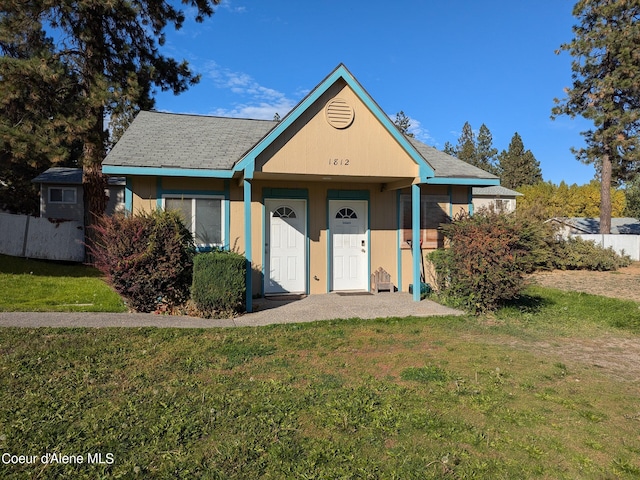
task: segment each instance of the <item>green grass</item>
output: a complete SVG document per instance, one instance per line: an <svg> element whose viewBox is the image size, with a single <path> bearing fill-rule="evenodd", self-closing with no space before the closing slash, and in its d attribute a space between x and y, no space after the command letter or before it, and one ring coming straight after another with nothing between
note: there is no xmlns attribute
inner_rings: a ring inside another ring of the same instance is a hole
<svg viewBox="0 0 640 480"><path fill-rule="evenodd" d="M0 465L0 478L288 479L293 478L431 479L444 478L515 479L521 478L568 479L638 478L640 474L640 403L637 380L615 378L604 369L568 356L551 355L534 346L559 341L578 343L603 337L638 342L638 304L538 288L529 290L524 302L506 308L491 317L394 318L374 321L346 320L253 328L202 330L160 329L0 329L0 452L38 456L48 453L84 456L82 465ZM86 464L87 454L114 454L112 465Z"/></svg>
<svg viewBox="0 0 640 480"><path fill-rule="evenodd" d="M25 259L0 255L0 311L49 311L68 312L79 311L124 312L126 308L120 297L102 280L100 272L92 268L82 265Z"/></svg>

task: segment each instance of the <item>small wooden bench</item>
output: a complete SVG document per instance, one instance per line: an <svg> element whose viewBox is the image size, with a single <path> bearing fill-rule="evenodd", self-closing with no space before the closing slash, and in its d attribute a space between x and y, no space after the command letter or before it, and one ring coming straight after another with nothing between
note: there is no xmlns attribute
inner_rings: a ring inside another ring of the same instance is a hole
<svg viewBox="0 0 640 480"><path fill-rule="evenodd" d="M393 292L395 291L395 287L391 280L390 274L385 271L381 266L371 275L371 292L377 293L382 290Z"/></svg>

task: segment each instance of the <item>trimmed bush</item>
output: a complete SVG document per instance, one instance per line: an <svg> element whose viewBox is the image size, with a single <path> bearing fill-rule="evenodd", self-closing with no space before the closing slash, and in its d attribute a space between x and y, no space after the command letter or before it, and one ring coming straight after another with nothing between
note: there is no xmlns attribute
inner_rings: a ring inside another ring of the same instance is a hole
<svg viewBox="0 0 640 480"><path fill-rule="evenodd" d="M612 248L604 248L591 241L585 240L579 237L571 237L567 239L560 239L551 245L552 257L552 264L553 268L564 270L586 270L609 271L631 265L631 257L618 255Z"/></svg>
<svg viewBox="0 0 640 480"><path fill-rule="evenodd" d="M517 297L525 286L524 274L533 269L534 262L531 250L537 241L534 231L527 229L523 230L514 216L487 211L483 211L473 216L465 214L457 217L450 224L440 226L450 245L448 249L434 252L429 257L436 271L438 289L453 300L460 306L476 313L493 310L506 301Z"/></svg>
<svg viewBox="0 0 640 480"><path fill-rule="evenodd" d="M192 292L192 298L196 306L204 316L231 315L245 310L246 276L246 257L233 252L219 251L201 254L195 256Z"/></svg>
<svg viewBox="0 0 640 480"><path fill-rule="evenodd" d="M182 222L178 213L159 210L149 213L141 213L131 216L118 215L101 217L93 228L96 238L94 244L89 247L94 259L94 265L106 276L108 281L120 295L124 297L131 308L139 312L166 311L183 304L189 299L193 268L193 258L195 251L192 235Z"/></svg>

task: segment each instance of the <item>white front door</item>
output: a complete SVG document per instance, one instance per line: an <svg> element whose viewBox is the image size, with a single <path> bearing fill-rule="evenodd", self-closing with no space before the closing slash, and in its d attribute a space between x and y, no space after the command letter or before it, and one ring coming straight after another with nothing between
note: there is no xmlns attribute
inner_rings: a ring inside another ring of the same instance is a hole
<svg viewBox="0 0 640 480"><path fill-rule="evenodd" d="M265 267L265 294L288 293L306 293L306 263L305 259L306 247L306 200L289 200L269 199L265 201L266 210Z"/></svg>
<svg viewBox="0 0 640 480"><path fill-rule="evenodd" d="M369 282L367 278L368 268L367 217L367 201L354 200L346 201L331 200L329 203L330 215L331 249L333 262L332 275L332 290L367 290Z"/></svg>

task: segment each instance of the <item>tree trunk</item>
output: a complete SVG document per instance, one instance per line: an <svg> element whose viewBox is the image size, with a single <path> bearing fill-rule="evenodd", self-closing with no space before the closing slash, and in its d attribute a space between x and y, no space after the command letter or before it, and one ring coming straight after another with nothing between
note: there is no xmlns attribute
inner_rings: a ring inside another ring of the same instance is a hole
<svg viewBox="0 0 640 480"><path fill-rule="evenodd" d="M602 164L601 175L601 193L600 216L600 234L610 234L612 209L611 198L612 170L612 165L610 153L607 146L605 146L605 152L601 160Z"/></svg>
<svg viewBox="0 0 640 480"><path fill-rule="evenodd" d="M98 218L103 215L106 208L107 202L106 189L108 185L107 180L102 174L101 164L104 156L103 138L104 132L102 115L103 109L99 108L90 113L95 119L93 131L89 133L88 137L85 141L82 154L83 168L84 210L85 242L88 247L92 246L95 240L93 226ZM86 263L92 263L93 259L89 252L91 248L87 248L85 258Z"/></svg>

